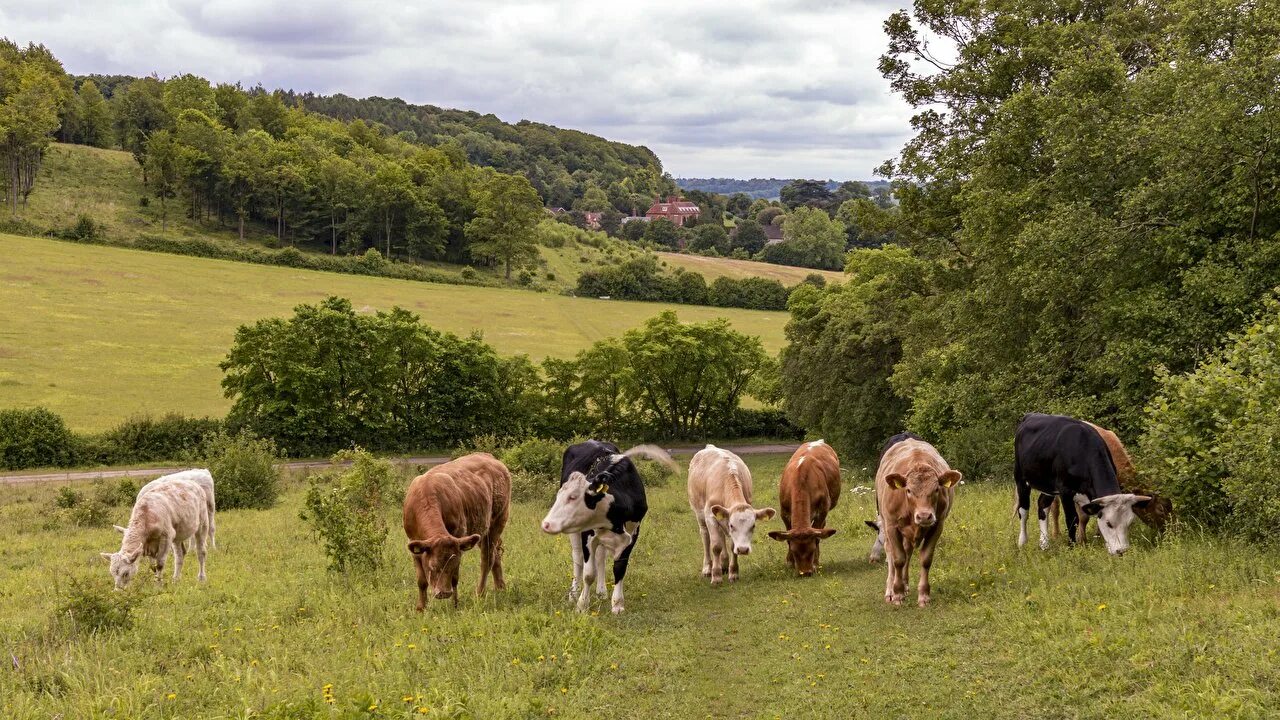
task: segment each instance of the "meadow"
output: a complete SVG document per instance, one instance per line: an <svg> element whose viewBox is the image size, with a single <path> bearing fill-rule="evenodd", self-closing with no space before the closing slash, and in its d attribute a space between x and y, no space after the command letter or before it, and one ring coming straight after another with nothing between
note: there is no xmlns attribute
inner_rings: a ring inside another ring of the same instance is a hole
<svg viewBox="0 0 1280 720"><path fill-rule="evenodd" d="M787 286L795 285L803 281L808 275L816 274L826 279L828 283L842 282L845 278L843 272L781 265L754 261L723 257L714 257L666 252L655 252L660 264L672 270L677 267L702 274L710 282L719 277L738 279L754 277L776 280Z"/></svg>
<svg viewBox="0 0 1280 720"><path fill-rule="evenodd" d="M419 314L429 326L461 334L478 332L501 353L546 357L570 357L601 338L617 335L669 307L687 322L726 317L737 330L760 337L770 354L781 348L787 313L678 305L586 299L523 290L446 285L272 267L0 234L0 308L26 308L27 312L7 312L0 322L0 407L43 405L64 416L73 428L86 431L102 430L130 414L176 411L189 415L222 415L230 405L221 392L219 363L230 348L235 328L263 317L288 315L294 306L333 295L349 298L357 309L369 313L399 305Z"/></svg>
<svg viewBox="0 0 1280 720"><path fill-rule="evenodd" d="M434 600L420 616L411 609L417 588L396 517L386 544L390 564L376 575L346 578L327 573L321 548L299 519L300 477L273 510L221 512L206 586L195 583L194 559L179 584L157 584L142 575L127 592L138 599L133 629L78 633L58 611L75 578L106 590L111 582L97 552L118 548L119 537L107 527L83 529L47 519L55 486L0 487L0 639L0 715L7 718L364 718L686 718L940 717L944 718L1269 717L1280 700L1280 553L1186 532L1157 539L1137 526L1133 550L1120 559L1108 556L1098 540L1083 548L1016 549L1010 483L963 484L933 569L934 602L928 609L884 605L884 569L865 560L872 533L861 523L874 512L865 471L853 471L829 523L840 531L822 546L825 565L813 579L788 574L782 545L764 536L781 521L762 522L738 583L713 588L699 576L701 548L680 480L649 491L651 509L627 578L627 613L614 618L600 599L589 615L576 614L566 600L570 556L565 539L539 533L545 503L516 504L505 538L508 590L478 599L466 592L458 609ZM774 504L784 456L749 456L759 505ZM478 579L475 552L463 561L461 588Z"/></svg>

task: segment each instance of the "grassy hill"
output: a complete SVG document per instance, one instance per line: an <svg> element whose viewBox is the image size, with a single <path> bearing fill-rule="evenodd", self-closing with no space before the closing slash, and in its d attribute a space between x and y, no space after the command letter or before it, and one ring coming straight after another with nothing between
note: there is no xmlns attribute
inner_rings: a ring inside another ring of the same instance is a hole
<svg viewBox="0 0 1280 720"><path fill-rule="evenodd" d="M679 267L703 274L709 282L719 277L738 279L749 277L760 277L777 280L787 286L798 284L810 274L819 274L831 282L841 282L844 278L842 272L780 265L732 258L719 258L663 252L657 252L660 263L672 268Z"/></svg>
<svg viewBox="0 0 1280 720"><path fill-rule="evenodd" d="M132 413L178 411L193 415L221 415L230 404L221 395L219 362L229 348L236 326L264 317L287 315L295 305L337 295L350 298L357 309L372 311L399 305L416 312L431 326L457 333L479 332L503 354L568 357L602 337L618 334L670 306L684 319L694 321L725 316L741 331L760 336L771 353L782 347L786 313L585 299L513 289L466 287L317 272L178 256L0 234L0 303L7 315L0 327L0 407L44 405L64 415L76 429L99 430Z"/></svg>

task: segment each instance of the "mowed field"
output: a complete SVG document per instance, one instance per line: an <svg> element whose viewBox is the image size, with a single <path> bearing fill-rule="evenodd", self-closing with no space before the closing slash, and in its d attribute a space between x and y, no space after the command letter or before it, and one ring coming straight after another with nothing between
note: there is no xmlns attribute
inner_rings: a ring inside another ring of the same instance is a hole
<svg viewBox="0 0 1280 720"><path fill-rule="evenodd" d="M679 267L703 274L709 282L719 277L738 279L749 277L760 277L776 280L788 286L797 284L811 274L821 275L829 282L841 282L844 278L843 273L837 271L803 268L730 258L719 258L664 252L656 252L657 259L672 269Z"/></svg>
<svg viewBox="0 0 1280 720"><path fill-rule="evenodd" d="M824 568L813 579L794 578L784 566L785 547L764 535L781 521L762 522L738 583L713 588L699 576L701 549L681 481L650 491L650 511L627 578L627 613L614 618L602 598L583 616L566 602L570 556L565 538L540 534L541 503L515 505L505 538L508 590L477 599L467 591L458 609L432 600L424 614L414 614L415 578L395 512L386 548L390 564L375 576L346 578L327 573L320 545L298 518L302 493L297 480L274 510L221 512L207 586L196 583L193 557L180 582L157 584L142 574L126 592L139 596L134 628L92 634L75 632L58 610L74 577L106 590L111 580L97 552L117 549L120 537L108 527L83 529L46 519L53 486L0 487L0 640L6 657L0 670L0 716L7 718L359 718L832 718L924 717L957 718L1272 717L1280 699L1280 556L1276 551L1184 534L1155 541L1143 526L1125 557L1110 558L1096 538L1087 548L1016 549L1010 483L962 485L933 569L934 602L928 609L883 604L883 567L866 563L873 503L862 472L852 474L829 524L840 531L823 545ZM773 504L784 456L750 456L758 505ZM473 588L478 577L475 551L464 557L461 587Z"/></svg>
<svg viewBox="0 0 1280 720"><path fill-rule="evenodd" d="M759 336L770 353L784 344L785 313L574 298L547 293L423 283L280 268L6 235L0 236L0 407L43 405L59 413L77 430L100 430L133 413L177 411L190 415L222 415L230 405L221 393L219 363L226 355L237 327L264 317L289 315L294 306L333 295L349 298L358 310L371 312L399 305L419 314L430 326L462 334L477 331L502 354L569 357L601 338L619 334L670 307L686 322L726 317L737 330Z"/></svg>

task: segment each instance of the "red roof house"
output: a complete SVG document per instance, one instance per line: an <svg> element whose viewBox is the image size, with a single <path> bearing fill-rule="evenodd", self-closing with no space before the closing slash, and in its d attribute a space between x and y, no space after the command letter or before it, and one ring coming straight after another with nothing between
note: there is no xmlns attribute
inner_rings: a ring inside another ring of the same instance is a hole
<svg viewBox="0 0 1280 720"><path fill-rule="evenodd" d="M679 226L683 226L688 219L697 218L700 214L700 208L695 204L687 200L673 195L664 200L656 199L654 204L646 211L646 217L650 219L664 218Z"/></svg>

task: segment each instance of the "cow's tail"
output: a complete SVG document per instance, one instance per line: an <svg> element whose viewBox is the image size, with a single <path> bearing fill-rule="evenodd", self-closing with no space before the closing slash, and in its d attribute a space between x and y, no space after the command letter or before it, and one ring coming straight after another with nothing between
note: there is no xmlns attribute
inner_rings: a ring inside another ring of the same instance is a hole
<svg viewBox="0 0 1280 720"><path fill-rule="evenodd" d="M680 466L664 449L652 444L641 444L627 450L622 454L630 458L634 458L641 457L656 461L664 465L676 473L680 473Z"/></svg>

